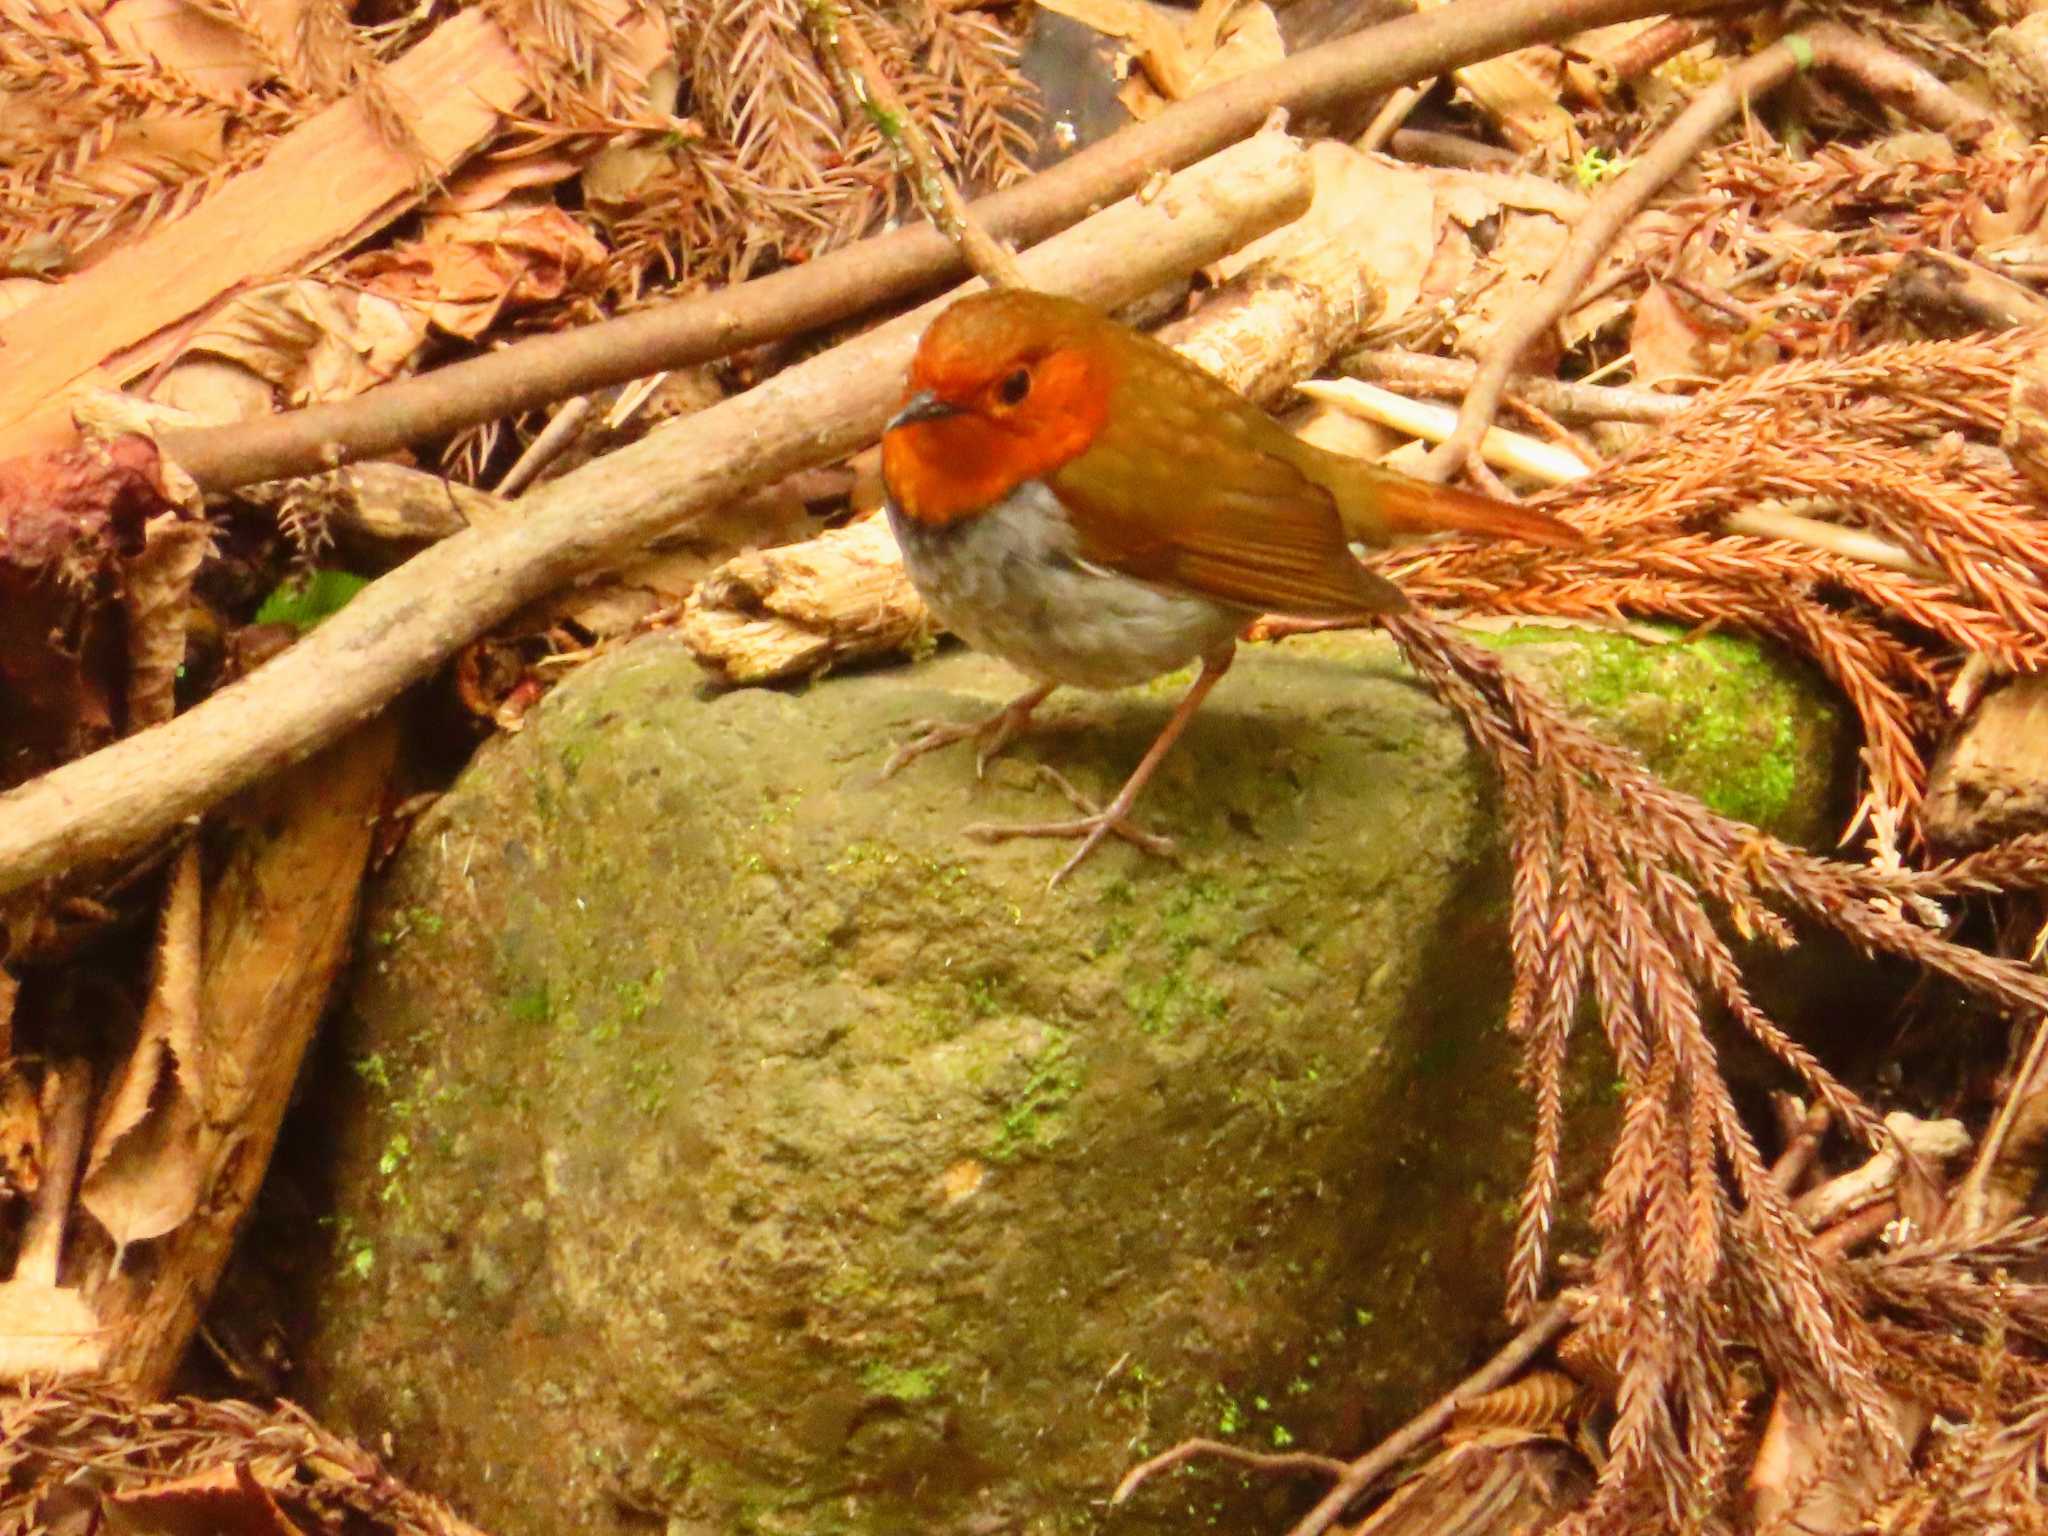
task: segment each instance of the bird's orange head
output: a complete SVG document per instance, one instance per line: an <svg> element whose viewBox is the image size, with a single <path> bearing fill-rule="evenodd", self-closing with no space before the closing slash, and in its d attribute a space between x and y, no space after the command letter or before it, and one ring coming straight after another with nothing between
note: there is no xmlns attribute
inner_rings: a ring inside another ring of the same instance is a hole
<svg viewBox="0 0 2048 1536"><path fill-rule="evenodd" d="M913 361L905 404L886 429L882 441L884 480L899 511L919 522L939 527L973 515L1001 500L1022 483L1049 475L1087 450L1109 418L1111 393L1118 373L1118 328L1104 316L1077 301L1021 290L1000 290L966 297L945 310L926 330Z"/></svg>

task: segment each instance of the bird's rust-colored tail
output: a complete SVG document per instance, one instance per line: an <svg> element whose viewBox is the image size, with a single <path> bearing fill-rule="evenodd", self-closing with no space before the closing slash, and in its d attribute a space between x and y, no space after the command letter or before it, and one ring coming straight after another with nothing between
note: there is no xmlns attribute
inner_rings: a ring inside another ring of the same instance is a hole
<svg viewBox="0 0 2048 1536"><path fill-rule="evenodd" d="M1418 480L1369 465L1358 466L1373 472L1363 494L1339 497L1347 534L1356 541L1382 545L1400 538L1446 533L1515 539L1558 548L1584 548L1588 541L1582 533L1550 515L1455 488Z"/></svg>

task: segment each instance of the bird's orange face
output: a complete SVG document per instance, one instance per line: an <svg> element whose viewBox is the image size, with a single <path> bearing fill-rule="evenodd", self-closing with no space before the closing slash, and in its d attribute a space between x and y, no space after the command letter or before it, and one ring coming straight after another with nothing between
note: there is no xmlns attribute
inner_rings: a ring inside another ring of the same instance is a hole
<svg viewBox="0 0 2048 1536"><path fill-rule="evenodd" d="M912 365L905 405L882 436L883 472L892 499L903 514L925 525L944 526L994 505L1024 482L1044 478L1088 449L1108 419L1115 358L1089 334L1095 317L1040 295L998 292L962 300L940 316L925 333Z"/></svg>

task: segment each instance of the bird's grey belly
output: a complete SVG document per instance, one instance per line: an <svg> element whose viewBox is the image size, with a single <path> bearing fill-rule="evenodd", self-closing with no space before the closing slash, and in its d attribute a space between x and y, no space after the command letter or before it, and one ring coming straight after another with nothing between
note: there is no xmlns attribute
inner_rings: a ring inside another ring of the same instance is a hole
<svg viewBox="0 0 2048 1536"><path fill-rule="evenodd" d="M999 657L1045 681L1098 689L1127 686L1178 668L1232 637L1251 615L1200 596L1158 588L1080 560L1066 513L1049 490L1030 482L986 512L942 528L926 527L889 508L891 524L913 583L939 620L971 645Z"/></svg>

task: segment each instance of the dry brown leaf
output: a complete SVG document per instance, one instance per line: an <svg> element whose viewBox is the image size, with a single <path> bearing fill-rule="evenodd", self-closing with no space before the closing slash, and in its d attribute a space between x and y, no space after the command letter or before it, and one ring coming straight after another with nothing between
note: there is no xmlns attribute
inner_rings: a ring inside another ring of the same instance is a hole
<svg viewBox="0 0 2048 1536"><path fill-rule="evenodd" d="M162 1393L184 1354L230 1251L232 1236L260 1185L305 1050L348 948L363 874L397 753L398 731L389 714L377 717L318 755L257 785L209 817L221 863L205 898L207 935L202 981L207 1038L204 1108L208 1140L201 1163L203 1200L193 1218L152 1249L149 1263L108 1274L93 1290L93 1300L109 1329L107 1377L149 1399Z"/></svg>
<svg viewBox="0 0 2048 1536"><path fill-rule="evenodd" d="M158 451L146 438L129 437L0 462L0 683L7 687L7 707L0 711L0 781L14 782L102 743L112 730L120 651L117 627L107 621L106 573L115 562L141 550L145 522L166 507Z"/></svg>
<svg viewBox="0 0 2048 1536"><path fill-rule="evenodd" d="M1124 40L1131 45L1119 62L1119 72L1128 75L1118 97L1136 119L1153 117L1167 105L1236 76L1281 61L1286 49L1272 11L1258 0L1205 0L1184 23L1177 22L1173 13L1143 0L1041 0L1041 5L1107 36Z"/></svg>
<svg viewBox="0 0 2048 1536"><path fill-rule="evenodd" d="M211 545L211 530L204 521L164 513L148 523L143 553L127 564L122 597L128 620L129 671L127 727L132 732L170 719L175 710L174 685L186 658L187 617L191 606L194 580Z"/></svg>
<svg viewBox="0 0 2048 1536"><path fill-rule="evenodd" d="M283 392L291 406L349 397L390 380L404 369L429 331L429 315L384 297L312 279L298 279L256 290L233 301L190 340L184 355L209 353L239 362Z"/></svg>
<svg viewBox="0 0 2048 1536"><path fill-rule="evenodd" d="M1812 1408L1781 1391L1774 1405L1746 1485L1755 1530L1797 1531L1803 1536L1845 1536L1868 1528L1861 1513L1872 1507L1891 1474L1879 1458L1843 1454L1857 1444L1839 1411L1820 1417ZM1900 1445L1916 1446L1932 1416L1924 1406L1889 1394L1884 1403Z"/></svg>
<svg viewBox="0 0 2048 1536"><path fill-rule="evenodd" d="M446 191L432 205L436 213L474 212L498 206L517 192L552 186L588 170L584 158L565 152L540 153L481 157L450 180ZM591 196L586 185L586 200Z"/></svg>
<svg viewBox="0 0 2048 1536"><path fill-rule="evenodd" d="M1246 73L1283 61L1286 49L1273 13L1262 3L1232 5L1229 0L1207 0L1175 38L1169 28L1148 38L1136 56L1144 75L1132 74L1118 94L1126 109L1140 121L1151 117L1171 104Z"/></svg>
<svg viewBox="0 0 2048 1536"><path fill-rule="evenodd" d="M204 924L197 844L190 844L180 853L168 884L157 949L156 970L135 1048L123 1064L101 1108L79 1200L116 1242L115 1269L127 1245L163 1235L183 1223L197 1206L209 1157L211 1136L204 1110L209 1078L200 1014L200 959Z"/></svg>
<svg viewBox="0 0 2048 1536"><path fill-rule="evenodd" d="M109 1496L102 1503L108 1530L118 1536L300 1536L300 1528L282 1511L271 1492L245 1462L143 1487L127 1489Z"/></svg>
<svg viewBox="0 0 2048 1536"><path fill-rule="evenodd" d="M118 0L104 11L103 22L110 36L131 52L155 62L201 92L226 103L237 103L251 87L271 78L273 72L256 40L221 16L209 13L186 0Z"/></svg>
<svg viewBox="0 0 2048 1536"><path fill-rule="evenodd" d="M271 386L244 365L222 358L201 356L182 361L167 370L152 393L151 403L187 413L189 426L222 425L269 415L275 407Z"/></svg>
<svg viewBox="0 0 2048 1536"><path fill-rule="evenodd" d="M1469 66L1454 73L1459 89L1499 124L1504 137L1518 150L1538 149L1553 162L1568 162L1579 153L1574 118L1558 101L1562 85L1562 57L1552 48L1531 48Z"/></svg>
<svg viewBox="0 0 2048 1536"><path fill-rule="evenodd" d="M1478 257L1467 232L1448 219L1438 237L1430 262L1420 282L1420 300L1432 306L1454 299L1473 283L1478 266Z"/></svg>
<svg viewBox="0 0 2048 1536"><path fill-rule="evenodd" d="M1666 379L1701 376L1710 372L1706 334L1695 326L1664 284L1652 283L1640 297L1634 309L1629 337L1629 349L1634 359L1634 381L1648 387Z"/></svg>
<svg viewBox="0 0 2048 1536"><path fill-rule="evenodd" d="M36 1280L16 1280L0 1283L0 1383L94 1374L104 1359L104 1342L98 1318L77 1291Z"/></svg>
<svg viewBox="0 0 2048 1536"><path fill-rule="evenodd" d="M1551 215L1507 210L1502 215L1497 240L1481 260L1473 281L1481 285L1450 321L1457 352L1477 359L1488 354L1501 327L1517 317L1553 266L1569 234L1567 227ZM1523 364L1534 372L1547 369L1551 363L1532 349Z"/></svg>
<svg viewBox="0 0 2048 1536"><path fill-rule="evenodd" d="M600 273L609 252L588 230L556 206L515 204L438 217L428 222L420 239L369 254L347 265L342 276L352 285L427 314L436 326L454 335L473 339L491 326L504 309L552 302L577 283Z"/></svg>

